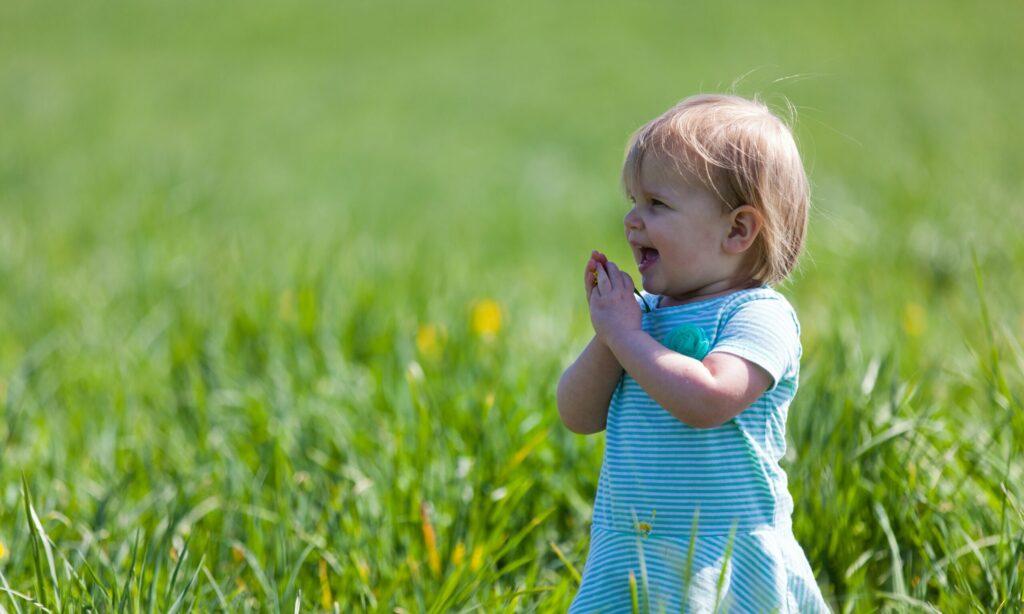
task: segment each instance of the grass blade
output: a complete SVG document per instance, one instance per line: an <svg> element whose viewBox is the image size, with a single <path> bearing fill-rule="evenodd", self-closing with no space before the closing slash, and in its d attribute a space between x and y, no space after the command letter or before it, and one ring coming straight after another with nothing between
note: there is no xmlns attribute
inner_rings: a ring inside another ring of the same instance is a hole
<svg viewBox="0 0 1024 614"><path fill-rule="evenodd" d="M11 602L15 610L16 614L22 614L19 606L13 595L6 578L0 569L0 582L2 582L3 588Z"/></svg>
<svg viewBox="0 0 1024 614"><path fill-rule="evenodd" d="M301 569L309 555L316 547L314 544L307 544L297 559L289 576L289 579L284 592L284 596L290 594L294 587Z"/></svg>
<svg viewBox="0 0 1024 614"><path fill-rule="evenodd" d="M734 523L730 530L729 536L724 555L722 566L716 586L716 592L715 603L712 612L718 612L719 607L725 582L726 574L734 545L737 525Z"/></svg>
<svg viewBox="0 0 1024 614"><path fill-rule="evenodd" d="M581 575L577 570L565 556L561 549L553 541L549 541L550 546L556 555L569 571L575 581L577 586L581 585L582 580Z"/></svg>
<svg viewBox="0 0 1024 614"><path fill-rule="evenodd" d="M137 530L131 553L131 560L128 574L122 587L120 603L118 605L118 614L123 613L127 603L128 597L131 592L131 583L134 577L135 568L138 550L139 531Z"/></svg>
<svg viewBox="0 0 1024 614"><path fill-rule="evenodd" d="M636 577L634 572L630 569L629 576L629 583L631 600L632 614L639 614L639 602Z"/></svg>
<svg viewBox="0 0 1024 614"><path fill-rule="evenodd" d="M636 541L638 558L641 579L641 583L640 587L642 591L643 607L644 614L650 614L650 594L648 573L646 564L642 538L640 535L637 535Z"/></svg>
<svg viewBox="0 0 1024 614"><path fill-rule="evenodd" d="M682 611L685 612L687 605L688 594L692 579L693 564L697 537L699 516L699 507L694 509L694 517L691 525L691 529L687 551L687 557L684 569L683 576Z"/></svg>
<svg viewBox="0 0 1024 614"><path fill-rule="evenodd" d="M494 560L499 559L516 546L534 529L539 525L551 514L555 511L555 508L551 508L542 512L533 518L529 523L506 542L503 545L493 556Z"/></svg>
<svg viewBox="0 0 1024 614"><path fill-rule="evenodd" d="M251 551L242 544L236 541L233 545L241 551L249 567L252 571L268 600L272 601L273 607L273 611L279 611L278 595L272 589L269 581L258 559L253 555Z"/></svg>
<svg viewBox="0 0 1024 614"><path fill-rule="evenodd" d="M48 566L54 594L54 601L57 611L62 610L58 589L58 582L49 539L33 507L26 477L22 474L23 495L25 500L26 512L30 525L30 533L32 538L37 587L40 593L41 603L46 603L45 583L43 577L37 544L42 543Z"/></svg>
<svg viewBox="0 0 1024 614"><path fill-rule="evenodd" d="M224 612L229 612L230 610L225 597L219 586L209 570L207 566L202 566L203 571L212 587L221 607Z"/></svg>
<svg viewBox="0 0 1024 614"><path fill-rule="evenodd" d="M147 614L153 614L156 606L156 588L161 569L161 558L158 554L154 556L154 561L150 584L147 599Z"/></svg>
<svg viewBox="0 0 1024 614"><path fill-rule="evenodd" d="M196 570L169 610L167 614L176 614L183 604L186 597L191 587L197 578L200 571L203 567L205 559L205 554L200 560Z"/></svg>
<svg viewBox="0 0 1024 614"><path fill-rule="evenodd" d="M887 539L892 558L891 563L894 592L900 596L907 596L906 588L903 576L903 565L901 556L900 556L898 543L892 529L887 515L884 509L878 502L874 502L873 506L878 517L880 525Z"/></svg>
<svg viewBox="0 0 1024 614"><path fill-rule="evenodd" d="M8 588L2 588L1 591L7 594L16 607L16 603L13 598L16 597L20 598L26 601L30 604L49 614L53 612L52 611L39 602L34 600L31 596L12 590ZM19 608L17 612L21 612Z"/></svg>
<svg viewBox="0 0 1024 614"><path fill-rule="evenodd" d="M184 542L181 553L179 553L174 569L165 591L163 602L166 603L176 582L177 576L183 562L187 555L189 543L191 536L191 534Z"/></svg>

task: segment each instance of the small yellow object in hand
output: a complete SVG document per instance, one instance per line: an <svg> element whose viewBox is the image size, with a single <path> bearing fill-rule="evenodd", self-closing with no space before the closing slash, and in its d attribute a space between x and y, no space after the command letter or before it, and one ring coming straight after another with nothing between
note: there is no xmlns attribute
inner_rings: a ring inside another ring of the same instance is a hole
<svg viewBox="0 0 1024 614"><path fill-rule="evenodd" d="M598 283L598 274L596 269L593 273L592 285L597 287Z"/></svg>

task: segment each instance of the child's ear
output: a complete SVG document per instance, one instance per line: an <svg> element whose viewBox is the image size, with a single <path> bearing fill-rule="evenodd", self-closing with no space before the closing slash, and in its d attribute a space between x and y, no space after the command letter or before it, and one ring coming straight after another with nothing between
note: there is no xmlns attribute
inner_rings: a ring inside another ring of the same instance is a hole
<svg viewBox="0 0 1024 614"><path fill-rule="evenodd" d="M762 213L750 205L742 205L729 212L730 228L723 244L725 251L732 254L739 254L745 252L754 242L757 236L763 227L764 221Z"/></svg>

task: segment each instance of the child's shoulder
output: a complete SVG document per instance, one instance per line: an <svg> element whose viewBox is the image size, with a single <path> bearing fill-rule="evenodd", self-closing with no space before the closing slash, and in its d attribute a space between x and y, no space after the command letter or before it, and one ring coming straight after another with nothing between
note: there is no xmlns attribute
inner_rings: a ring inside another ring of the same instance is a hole
<svg viewBox="0 0 1024 614"><path fill-rule="evenodd" d="M800 324L794 309L786 297L770 287L763 286L734 293L719 315L715 351L723 351L740 356L764 368L773 378L772 391L784 378L797 378L802 351Z"/></svg>
<svg viewBox="0 0 1024 614"><path fill-rule="evenodd" d="M721 315L723 320L728 320L741 313L745 319L761 321L767 323L773 322L777 325L791 323L799 336L800 330L800 324L795 309L789 300L781 293L769 286L765 285L738 291L729 295L730 299L722 305Z"/></svg>
<svg viewBox="0 0 1024 614"><path fill-rule="evenodd" d="M723 303L723 307L727 308L736 309L743 305L756 301L769 301L776 304L779 307L784 307L789 310L793 310L791 303L784 295L768 285L763 285L744 289L725 295L729 298Z"/></svg>

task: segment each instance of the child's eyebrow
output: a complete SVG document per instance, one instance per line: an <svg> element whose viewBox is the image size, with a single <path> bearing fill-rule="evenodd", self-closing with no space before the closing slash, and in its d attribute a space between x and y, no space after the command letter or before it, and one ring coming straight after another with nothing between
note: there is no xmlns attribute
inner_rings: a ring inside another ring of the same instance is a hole
<svg viewBox="0 0 1024 614"><path fill-rule="evenodd" d="M666 203L671 202L671 198L656 190L646 190L638 186L638 192L641 197L647 197L656 199ZM635 203L637 196L628 191L626 193L627 199Z"/></svg>
<svg viewBox="0 0 1024 614"><path fill-rule="evenodd" d="M651 197L664 202L669 202L671 199L667 196L657 191L652 190L650 191L646 191L646 194Z"/></svg>

